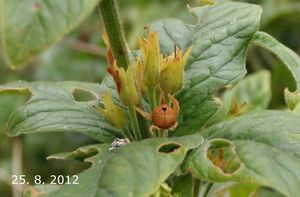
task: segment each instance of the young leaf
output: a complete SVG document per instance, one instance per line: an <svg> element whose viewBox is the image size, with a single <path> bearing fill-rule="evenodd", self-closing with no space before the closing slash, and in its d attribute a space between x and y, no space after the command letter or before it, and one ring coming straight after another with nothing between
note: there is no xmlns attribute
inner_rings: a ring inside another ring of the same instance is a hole
<svg viewBox="0 0 300 197"><path fill-rule="evenodd" d="M93 149L97 148L99 152L98 154L85 160L87 162L92 163L92 167L78 175L79 177L80 184L76 185L64 185L56 191L53 192L48 195L41 195L49 197L51 196L94 197L99 196L103 197L116 196L114 197L131 196L138 197L149 196L157 191L162 183L177 169L183 160L188 150L192 149L198 146L203 142L203 138L199 134L197 135L188 136L177 138L158 138L137 142L133 142L120 148L114 150L110 150L104 145L94 145Z"/></svg>
<svg viewBox="0 0 300 197"><path fill-rule="evenodd" d="M237 85L230 90L225 92L223 96L224 101L230 108L231 102L232 104L232 99L236 99L239 105L247 104L256 109L267 109L268 106L270 102L272 94L271 89L271 77L270 72L266 71L262 71L257 73L249 75L245 78L240 81Z"/></svg>
<svg viewBox="0 0 300 197"><path fill-rule="evenodd" d="M213 126L201 132L208 140L190 154L184 165L186 169L193 173L196 177L215 182L233 181L243 183L251 183L271 187L281 192L286 196L297 196L300 191L300 145L299 147L300 126L299 117L296 116L289 112L275 111L255 111L239 117ZM221 155L218 154L222 148Z"/></svg>
<svg viewBox="0 0 300 197"><path fill-rule="evenodd" d="M212 6L208 6L190 9L191 13L195 15L198 22L194 25L188 25L178 20L171 19L162 20L154 23L150 26L151 31L157 31L160 39L160 44L162 48L162 52L170 54L173 50L175 44L185 51L187 47L194 46L189 60L186 66L185 79L185 87L177 96L181 106L180 125L175 134L182 135L194 132L205 125L209 119L213 117L218 110L218 106L212 98L212 94L219 89L227 85L234 85L246 74L245 63L247 49L254 35L258 28L261 12L261 7L249 4L232 2L219 2Z"/></svg>
<svg viewBox="0 0 300 197"><path fill-rule="evenodd" d="M0 92L9 92L13 91L22 93L23 92L29 93L31 96L29 100L20 108L13 112L9 119L8 126L8 135L13 136L24 134L40 132L81 132L101 141L112 141L117 136L122 136L120 130L116 129L105 121L101 114L95 110L94 106L97 105L101 88L99 84L75 82L60 82L56 83L46 82L35 82L31 83L23 82L15 82L0 86ZM80 102L75 100L72 94L77 88L93 95L95 100Z"/></svg>
<svg viewBox="0 0 300 197"><path fill-rule="evenodd" d="M44 1L28 0L24 1L14 0L0 0L0 4L1 12L0 10L2 43L4 47L8 62L12 68L16 68L27 62L57 41L64 35L69 32L81 22L93 9L100 0L91 0L87 1L83 0L48 0Z"/></svg>

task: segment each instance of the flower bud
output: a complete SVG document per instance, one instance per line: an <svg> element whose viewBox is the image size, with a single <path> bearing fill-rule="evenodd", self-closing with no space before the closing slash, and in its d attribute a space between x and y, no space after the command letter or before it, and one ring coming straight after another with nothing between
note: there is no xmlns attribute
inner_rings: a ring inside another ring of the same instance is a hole
<svg viewBox="0 0 300 197"><path fill-rule="evenodd" d="M143 65L140 58L138 58L135 66L134 67L134 72L137 86L140 93L143 94L144 90L143 77Z"/></svg>
<svg viewBox="0 0 300 197"><path fill-rule="evenodd" d="M132 65L128 66L126 73L125 70L122 68L120 68L120 72L121 86L119 96L120 94L120 99L123 103L123 104L127 106L131 105L135 106L138 105L139 101L139 97L136 85L135 84L135 80L134 76L133 69Z"/></svg>
<svg viewBox="0 0 300 197"><path fill-rule="evenodd" d="M189 57L192 50L191 46L183 55L183 52L179 49L177 52L175 48L175 53L172 58L173 59L169 60L170 57L167 57L162 60L162 65L160 73L159 85L165 94L172 94L179 90L183 87L184 79L184 67Z"/></svg>
<svg viewBox="0 0 300 197"><path fill-rule="evenodd" d="M123 112L121 108L114 104L111 94L107 91L106 91L101 94L101 95L104 106L104 109L100 108L99 110L106 120L110 123L117 128L123 128L125 125L125 120L126 120Z"/></svg>
<svg viewBox="0 0 300 197"><path fill-rule="evenodd" d="M139 102L139 97L136 85L135 86L135 81L133 67L132 65L128 66L127 71L124 70L124 68L118 68L115 63L114 65L109 67L108 71L112 76L116 84L117 89L120 99L124 105L128 106L131 105L136 106Z"/></svg>
<svg viewBox="0 0 300 197"><path fill-rule="evenodd" d="M144 65L143 80L144 86L151 89L157 86L159 81L160 58L160 51L158 37L156 32L150 32L148 38L139 38L140 47L142 51L143 61Z"/></svg>

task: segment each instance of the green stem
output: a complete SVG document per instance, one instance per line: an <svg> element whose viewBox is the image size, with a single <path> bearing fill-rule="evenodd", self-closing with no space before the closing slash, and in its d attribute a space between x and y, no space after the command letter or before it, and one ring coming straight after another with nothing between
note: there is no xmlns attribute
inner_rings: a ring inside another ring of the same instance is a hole
<svg viewBox="0 0 300 197"><path fill-rule="evenodd" d="M193 177L192 179L193 183L193 197L198 197L199 196L200 188L201 181L200 180Z"/></svg>
<svg viewBox="0 0 300 197"><path fill-rule="evenodd" d="M140 140L141 140L141 135L139 127L139 123L137 117L136 111L134 107L132 106L128 106L128 109L130 118L132 125L135 138L137 141Z"/></svg>
<svg viewBox="0 0 300 197"><path fill-rule="evenodd" d="M208 185L207 186L204 194L203 197L207 197L209 193L211 188L212 188L213 184L214 183L208 183Z"/></svg>
<svg viewBox="0 0 300 197"><path fill-rule="evenodd" d="M149 88L148 91L148 97L151 109L151 112L156 106L156 89L154 88Z"/></svg>
<svg viewBox="0 0 300 197"><path fill-rule="evenodd" d="M166 94L165 97L165 101L169 106L170 104L170 99L168 94Z"/></svg>
<svg viewBox="0 0 300 197"><path fill-rule="evenodd" d="M131 133L129 128L128 127L127 125L126 128L123 129L125 135L130 141L134 141L135 140L132 134Z"/></svg>
<svg viewBox="0 0 300 197"><path fill-rule="evenodd" d="M141 133L142 139L146 139L152 137L152 136L149 131L149 123L148 125L147 120L143 119L145 118L143 117L138 113L137 114L137 118L139 122L139 126Z"/></svg>
<svg viewBox="0 0 300 197"><path fill-rule="evenodd" d="M127 45L120 20L116 3L116 0L102 0L100 4L101 13L103 18L104 23L108 38L112 49L113 55L116 60L118 66L126 69L130 63L130 60L128 52L126 45Z"/></svg>

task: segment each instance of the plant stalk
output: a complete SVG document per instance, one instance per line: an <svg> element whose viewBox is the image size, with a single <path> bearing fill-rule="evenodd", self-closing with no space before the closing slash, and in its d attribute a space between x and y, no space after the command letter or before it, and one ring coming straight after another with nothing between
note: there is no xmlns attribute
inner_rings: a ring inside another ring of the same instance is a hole
<svg viewBox="0 0 300 197"><path fill-rule="evenodd" d="M18 176L22 174L22 167L23 149L22 142L20 137L16 137L13 139L12 146L12 174ZM13 197L20 197L22 196L22 192L19 185L13 185L12 189Z"/></svg>
<svg viewBox="0 0 300 197"><path fill-rule="evenodd" d="M104 24L106 30L110 45L111 45L113 55L116 60L118 66L123 68L126 69L130 63L130 59L129 56L126 42L119 16L118 11L117 5L116 4L116 0L102 0L100 4L101 13L103 18Z"/></svg>
<svg viewBox="0 0 300 197"><path fill-rule="evenodd" d="M199 196L200 188L201 181L200 180L193 177L192 180L193 185L192 190L193 188L193 195L192 193L193 197L198 197Z"/></svg>
<svg viewBox="0 0 300 197"><path fill-rule="evenodd" d="M142 138L142 139L146 139L152 137L153 137L151 133L149 131L149 125L145 119L138 113L137 114L137 118L139 122L139 126Z"/></svg>
<svg viewBox="0 0 300 197"><path fill-rule="evenodd" d="M156 95L156 89L154 88L148 88L148 99L150 104L151 110L152 112L156 106L156 98L157 100Z"/></svg>
<svg viewBox="0 0 300 197"><path fill-rule="evenodd" d="M130 141L134 141L135 140L134 137L130 131L130 130L127 126L126 124L126 128L123 128L124 133L125 135Z"/></svg>
<svg viewBox="0 0 300 197"><path fill-rule="evenodd" d="M207 186L204 194L203 197L207 197L213 185L213 183L208 183L208 185Z"/></svg>
<svg viewBox="0 0 300 197"><path fill-rule="evenodd" d="M102 0L100 4L101 13L109 42L111 47L114 59L116 60L117 66L122 67L126 70L130 63L130 58L129 53L122 26L119 16L118 11L117 4L116 0ZM147 124L145 120L139 115L138 118L134 108L129 107L128 109L129 111L131 121L132 119L131 125L134 130L135 137L141 140L141 134L139 128L144 128ZM141 123L139 126L139 122Z"/></svg>
<svg viewBox="0 0 300 197"><path fill-rule="evenodd" d="M135 109L134 106L128 106L129 115L132 125L135 139L138 141L139 140L141 140L141 135L139 127L139 123L137 118L137 114Z"/></svg>

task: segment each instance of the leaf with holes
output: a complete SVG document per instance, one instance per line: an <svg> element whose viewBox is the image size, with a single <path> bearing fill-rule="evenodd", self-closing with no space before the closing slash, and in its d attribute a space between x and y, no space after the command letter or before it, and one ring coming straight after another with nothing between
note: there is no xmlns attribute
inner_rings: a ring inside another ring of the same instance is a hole
<svg viewBox="0 0 300 197"><path fill-rule="evenodd" d="M79 132L87 134L92 137L101 141L110 141L117 136L122 137L121 131L115 128L106 122L99 112L96 111L94 107L98 102L100 91L100 85L93 83L71 82L59 82L55 83L47 82L34 82L30 83L26 82L15 82L0 86L0 92L11 92L11 91L29 94L31 97L23 106L15 111L9 118L8 127L9 128L8 135L15 136L22 134L41 132ZM76 90L80 90L90 95L94 99L87 101L76 101L73 94Z"/></svg>
<svg viewBox="0 0 300 197"><path fill-rule="evenodd" d="M60 158L64 159L71 158L75 159L82 158L97 150L97 154L91 157L84 160L92 164L91 168L81 173L78 179L80 183L77 185L65 185L53 192L42 196L51 196L94 197L99 196L104 197L113 196L117 197L128 196L140 197L149 196L157 191L162 183L177 169L182 162L188 150L195 148L203 142L203 138L199 135L194 135L176 138L159 138L151 139L139 142L133 142L120 148L113 150L109 150L109 146L105 145L94 145L82 148L72 153L65 153L61 155L52 156L52 158Z"/></svg>
<svg viewBox="0 0 300 197"><path fill-rule="evenodd" d="M206 140L203 144L192 152L187 159L183 167L199 178L215 182L234 181L244 183L251 183L271 187L281 192L286 196L297 196L300 192L300 137L300 123L298 117L289 112L275 111L255 111L232 120L227 121L213 126L203 131L202 133Z"/></svg>
<svg viewBox="0 0 300 197"><path fill-rule="evenodd" d="M70 31L76 26L90 13L100 0L91 0L87 1L83 0L46 0L42 1L32 0L23 1L15 0L0 0L0 4L1 12L0 10L1 26L2 42L6 53L7 59L11 67L15 68L25 63L59 40L64 35Z"/></svg>
<svg viewBox="0 0 300 197"><path fill-rule="evenodd" d="M179 20L173 19L166 19L153 23L150 27L151 30L158 32L161 46L163 53L168 54L172 52L175 44L184 50L190 46L194 46L191 56L186 66L185 77L185 87L177 96L181 104L180 125L175 134L182 135L194 132L205 125L218 112L218 105L212 97L212 93L229 84L234 85L246 74L245 63L247 49L254 35L258 28L261 12L261 7L249 4L232 2L220 2L213 6L207 6L195 8L190 8L191 13L195 15L198 22L194 25L188 25Z"/></svg>

